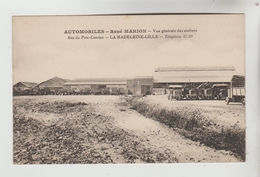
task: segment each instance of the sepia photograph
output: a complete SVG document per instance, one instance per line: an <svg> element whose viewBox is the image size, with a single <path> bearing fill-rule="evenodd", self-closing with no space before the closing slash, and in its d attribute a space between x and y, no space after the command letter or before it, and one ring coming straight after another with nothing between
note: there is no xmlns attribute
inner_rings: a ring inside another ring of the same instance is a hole
<svg viewBox="0 0 260 177"><path fill-rule="evenodd" d="M143 164L152 163L156 164L167 163L242 163L246 161L246 130L245 45L245 14L145 14L141 15L96 15L74 16L12 16L12 63L13 123L13 164L18 165L31 164Z"/></svg>

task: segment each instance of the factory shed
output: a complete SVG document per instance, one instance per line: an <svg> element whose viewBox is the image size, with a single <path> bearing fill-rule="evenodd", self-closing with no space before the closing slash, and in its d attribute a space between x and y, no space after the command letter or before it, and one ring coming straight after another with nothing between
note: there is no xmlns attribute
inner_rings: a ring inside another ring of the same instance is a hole
<svg viewBox="0 0 260 177"><path fill-rule="evenodd" d="M185 71L235 71L235 68L232 66L222 66L206 67L189 67L185 66L187 67L159 67L155 69L155 72L168 72Z"/></svg>
<svg viewBox="0 0 260 177"><path fill-rule="evenodd" d="M85 85L126 85L126 82L67 82L63 84L63 86L67 86L72 85L70 86Z"/></svg>
<svg viewBox="0 0 260 177"><path fill-rule="evenodd" d="M48 94L50 92L52 94L58 94L62 91L63 87L63 84L68 81L67 79L63 79L58 77L54 77L46 81L40 83L34 87L34 91L38 92L42 90L44 90L44 93Z"/></svg>
<svg viewBox="0 0 260 177"><path fill-rule="evenodd" d="M126 84L127 78L81 78L79 79L74 79L70 81L63 84L65 86L81 86L85 85L86 86L97 85L114 86L126 86Z"/></svg>
<svg viewBox="0 0 260 177"><path fill-rule="evenodd" d="M190 88L194 88L201 87L206 84L208 88L209 87L212 87L213 84L224 84L227 86L229 86L231 80L236 71L234 67L232 66L220 66L218 67L160 67L155 69L154 76L154 82L153 86L154 90L154 94L163 93L163 89L165 89L165 93L167 93L169 85L181 85L184 87Z"/></svg>
<svg viewBox="0 0 260 177"><path fill-rule="evenodd" d="M20 82L16 83L13 87L13 89L17 91L21 91L31 89L37 85L37 83L29 82Z"/></svg>
<svg viewBox="0 0 260 177"><path fill-rule="evenodd" d="M207 82L218 83L228 83L230 82L233 75L234 75L235 71L234 67L181 67L175 67L177 68L172 67L168 67L164 68L160 67L156 69L154 75L155 83L165 83L172 84L179 83L203 83Z"/></svg>
<svg viewBox="0 0 260 177"><path fill-rule="evenodd" d="M29 82L19 82L14 85L13 86L13 94L14 96L23 95L28 95L32 92L33 88L37 85L37 83Z"/></svg>
<svg viewBox="0 0 260 177"><path fill-rule="evenodd" d="M126 80L129 78L77 78L70 81L71 82L79 82L77 83L83 82L87 83L88 81L89 83L96 82L107 82L105 83L112 82L118 82L125 83L126 85Z"/></svg>
<svg viewBox="0 0 260 177"><path fill-rule="evenodd" d="M63 88L65 92L69 94L78 93L88 93L89 91L93 94L106 94L110 94L115 92L115 94L122 93L123 95L126 91L127 78L81 78L79 79L75 79L70 81L63 84Z"/></svg>

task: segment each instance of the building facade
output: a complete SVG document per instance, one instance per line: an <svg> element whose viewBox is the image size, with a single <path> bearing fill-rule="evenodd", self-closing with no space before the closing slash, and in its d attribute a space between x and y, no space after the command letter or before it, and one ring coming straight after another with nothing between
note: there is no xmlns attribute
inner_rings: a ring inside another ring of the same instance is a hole
<svg viewBox="0 0 260 177"><path fill-rule="evenodd" d="M20 91L29 90L36 86L37 84L38 83L28 82L20 82L16 83L13 87L13 89L16 91Z"/></svg>
<svg viewBox="0 0 260 177"><path fill-rule="evenodd" d="M152 94L153 90L153 86L154 80L153 76L139 76L141 77L136 77L132 79L127 80L127 82L128 92L133 93L135 95L143 95Z"/></svg>
<svg viewBox="0 0 260 177"><path fill-rule="evenodd" d="M20 82L16 84L12 87L17 90L32 89L38 93L42 91L45 93L49 92L57 94L58 93L75 94L79 93L80 94L122 94L145 95L150 94L159 95L163 95L168 93L169 89L169 85L180 85L184 88L196 88L204 84L206 84L208 88L216 84L225 84L229 87L231 80L232 76L236 74L234 67L160 67L155 69L153 76L140 76L132 78L83 78L71 80L63 79L56 77L52 78L37 85L36 83Z"/></svg>

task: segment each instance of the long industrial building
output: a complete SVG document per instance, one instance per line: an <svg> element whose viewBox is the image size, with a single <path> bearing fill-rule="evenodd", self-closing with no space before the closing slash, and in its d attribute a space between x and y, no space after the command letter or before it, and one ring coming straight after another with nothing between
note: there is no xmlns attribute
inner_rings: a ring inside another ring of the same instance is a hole
<svg viewBox="0 0 260 177"><path fill-rule="evenodd" d="M86 93L91 90L92 93L100 91L104 91L108 90L113 91L113 89L117 89L120 93L125 94L133 94L137 95L142 94L152 94L157 95L166 94L169 85L180 85L185 86L190 85L196 87L204 83L219 84L225 84L229 85L231 81L233 75L235 75L235 68L231 66L232 67L159 67L155 69L153 76L138 76L131 78L85 78L69 80L56 77L53 78L38 84L33 88L34 92L38 92L42 90L49 91L53 93L78 93L85 90ZM14 90L18 85L20 86L21 84L14 85Z"/></svg>
<svg viewBox="0 0 260 177"><path fill-rule="evenodd" d="M168 88L169 85L176 85L174 84L183 85L191 85L195 87L200 85L204 83L221 84L229 84L231 81L233 75L235 75L235 68L231 66L232 67L160 67L156 69L155 70L154 75L154 79L153 88L154 86L153 94L163 94L165 93L164 88Z"/></svg>
<svg viewBox="0 0 260 177"><path fill-rule="evenodd" d="M98 94L105 90L108 90L108 88L110 92L114 89L121 91L124 95L127 90L127 81L126 83L127 78L83 78L81 79L75 79L70 81L63 84L63 89L69 93L73 92L73 91L78 93L79 92L84 91L82 92L88 93L88 90L95 94Z"/></svg>

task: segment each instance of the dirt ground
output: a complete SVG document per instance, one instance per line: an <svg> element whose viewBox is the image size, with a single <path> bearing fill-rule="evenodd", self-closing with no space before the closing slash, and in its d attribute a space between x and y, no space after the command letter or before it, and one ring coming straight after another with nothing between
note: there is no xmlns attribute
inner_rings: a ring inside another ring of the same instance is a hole
<svg viewBox="0 0 260 177"><path fill-rule="evenodd" d="M230 103L228 106L224 100L183 100L179 101L175 100L170 101L168 100L166 95L162 95L164 96L148 96L143 98L143 100L148 102L149 104L158 106L170 109L186 108L192 110L199 109L208 120L211 120L212 122L222 126L237 126L240 128L245 128L246 126L245 111L245 107L244 105L243 107L241 103Z"/></svg>
<svg viewBox="0 0 260 177"><path fill-rule="evenodd" d="M13 107L14 137L13 141L14 147L13 151L14 155L13 159L15 164L47 164L96 163L177 163L210 162L238 162L239 160L228 151L218 150L205 146L199 142L195 142L185 138L166 126L158 122L143 116L131 109L123 97L117 96L24 96L13 98ZM244 110L241 106L235 105L226 106L223 100L223 104L217 101L211 103L210 105L206 102L201 103L189 102L188 104L179 101L177 105L175 101L164 101L165 97L157 96L152 96L144 98L152 103L162 106L186 106L192 109L199 107L203 108L208 116L215 121L219 119L224 124L231 124L237 121L241 122L238 126L244 126L243 119ZM239 109L239 113L235 112Z"/></svg>

